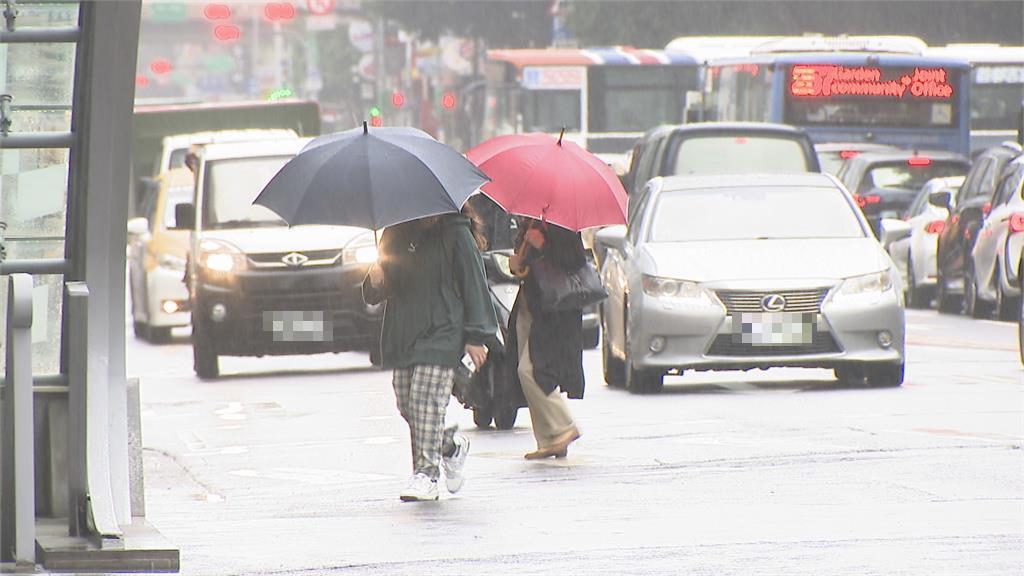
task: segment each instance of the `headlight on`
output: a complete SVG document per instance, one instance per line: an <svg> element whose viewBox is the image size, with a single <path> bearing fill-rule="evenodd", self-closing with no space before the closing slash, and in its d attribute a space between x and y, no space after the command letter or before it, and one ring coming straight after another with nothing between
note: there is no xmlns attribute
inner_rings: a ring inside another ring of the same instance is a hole
<svg viewBox="0 0 1024 576"><path fill-rule="evenodd" d="M222 272L229 272L233 270L235 262L231 254L217 253L213 253L206 256L205 267L213 271Z"/></svg>
<svg viewBox="0 0 1024 576"><path fill-rule="evenodd" d="M234 272L244 267L244 256L238 249L231 245L221 241L205 240L199 246L200 252L198 262L201 267L211 272L224 274Z"/></svg>
<svg viewBox="0 0 1024 576"><path fill-rule="evenodd" d="M708 291L695 282L650 276L644 275L642 279L643 290L646 295L656 298L668 299L685 303L714 305L717 299Z"/></svg>
<svg viewBox="0 0 1024 576"><path fill-rule="evenodd" d="M168 254L160 255L159 262L159 267L174 271L185 271L185 260L176 256Z"/></svg>
<svg viewBox="0 0 1024 576"><path fill-rule="evenodd" d="M378 257L378 251L373 233L367 233L357 237L347 244L343 252L342 261L346 264L354 263L357 264L371 264L377 261Z"/></svg>
<svg viewBox="0 0 1024 576"><path fill-rule="evenodd" d="M875 300L883 294L893 290L896 284L892 268L883 271L849 278L841 283L833 296L833 301L840 301L845 298L864 296L873 296Z"/></svg>

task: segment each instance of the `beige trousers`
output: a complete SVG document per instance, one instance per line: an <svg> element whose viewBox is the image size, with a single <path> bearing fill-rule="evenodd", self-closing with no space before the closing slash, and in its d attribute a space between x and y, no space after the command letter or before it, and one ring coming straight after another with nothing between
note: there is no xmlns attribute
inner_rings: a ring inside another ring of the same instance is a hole
<svg viewBox="0 0 1024 576"><path fill-rule="evenodd" d="M538 448L543 449L551 447L554 441L572 428L574 423L566 402L557 388L550 394L545 394L534 379L529 350L529 336L533 318L524 302L517 312L516 332L518 340L518 351L519 357L518 372L523 392L528 404L534 434Z"/></svg>

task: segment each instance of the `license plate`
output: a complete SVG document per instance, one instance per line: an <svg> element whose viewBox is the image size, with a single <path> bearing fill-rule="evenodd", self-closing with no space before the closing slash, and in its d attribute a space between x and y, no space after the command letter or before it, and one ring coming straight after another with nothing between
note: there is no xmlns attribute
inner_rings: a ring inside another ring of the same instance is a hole
<svg viewBox="0 0 1024 576"><path fill-rule="evenodd" d="M899 219L899 212L895 210L885 210L880 213L880 219Z"/></svg>
<svg viewBox="0 0 1024 576"><path fill-rule="evenodd" d="M325 313L321 311L268 311L263 313L263 328L265 332L271 333L274 342L326 342L333 341L333 324L331 320L325 318Z"/></svg>
<svg viewBox="0 0 1024 576"><path fill-rule="evenodd" d="M793 313L743 313L733 326L734 340L738 343L750 345L755 347L764 346L796 346L812 344L815 330L815 318L813 314Z"/></svg>

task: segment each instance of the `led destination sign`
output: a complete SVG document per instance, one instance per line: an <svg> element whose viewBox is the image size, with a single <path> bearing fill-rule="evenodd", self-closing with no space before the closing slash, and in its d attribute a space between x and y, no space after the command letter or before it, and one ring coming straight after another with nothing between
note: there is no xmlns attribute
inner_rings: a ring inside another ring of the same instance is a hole
<svg viewBox="0 0 1024 576"><path fill-rule="evenodd" d="M841 96L862 96L884 98L946 100L953 98L954 89L945 68L886 69L871 66L849 67L838 65L793 65L791 71L790 95L802 98L827 98Z"/></svg>

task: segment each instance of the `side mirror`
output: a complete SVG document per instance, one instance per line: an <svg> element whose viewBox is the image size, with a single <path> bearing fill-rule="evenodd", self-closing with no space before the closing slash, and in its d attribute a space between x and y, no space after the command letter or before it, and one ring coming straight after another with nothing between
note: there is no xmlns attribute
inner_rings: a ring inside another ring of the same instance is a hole
<svg viewBox="0 0 1024 576"><path fill-rule="evenodd" d="M944 190L931 192L929 195L928 201L930 205L949 210L951 207L951 192Z"/></svg>
<svg viewBox="0 0 1024 576"><path fill-rule="evenodd" d="M881 232L881 241L883 246L887 248L892 244L903 239L910 237L912 230L912 226L907 222L896 219L885 218L881 220L880 224Z"/></svg>
<svg viewBox="0 0 1024 576"><path fill-rule="evenodd" d="M149 223L146 217L137 217L136 218L132 218L127 221L127 232L130 237L138 237L146 234L149 230Z"/></svg>
<svg viewBox="0 0 1024 576"><path fill-rule="evenodd" d="M195 206L191 203L182 203L175 206L175 228L190 230L194 228L195 224Z"/></svg>
<svg viewBox="0 0 1024 576"><path fill-rule="evenodd" d="M607 249L614 249L620 252L624 250L627 228L622 225L617 225L604 228L598 231L595 235L595 244Z"/></svg>

